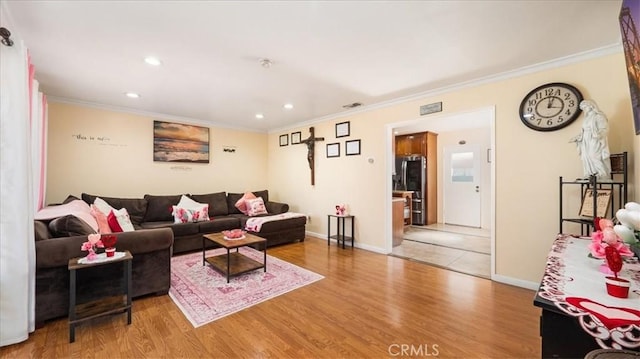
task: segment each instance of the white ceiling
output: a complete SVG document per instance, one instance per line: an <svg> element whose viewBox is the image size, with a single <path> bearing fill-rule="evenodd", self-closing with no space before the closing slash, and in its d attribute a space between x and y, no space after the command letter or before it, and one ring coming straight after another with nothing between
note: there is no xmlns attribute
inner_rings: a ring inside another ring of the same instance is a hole
<svg viewBox="0 0 640 359"><path fill-rule="evenodd" d="M14 1L2 0L2 25L11 31L14 39L23 39L29 48L41 88L48 96L182 118L188 121L264 131L282 128L347 111L341 106L358 101L367 106L486 77L621 43L617 20L622 1L541 1L268 1ZM158 56L164 63L159 67L151 67L142 61L148 55ZM260 58L270 58L274 64L267 69L259 65ZM142 98L132 100L123 95L129 91L140 93ZM287 101L295 106L293 110L282 109ZM266 118L259 120L253 116L262 112Z"/></svg>

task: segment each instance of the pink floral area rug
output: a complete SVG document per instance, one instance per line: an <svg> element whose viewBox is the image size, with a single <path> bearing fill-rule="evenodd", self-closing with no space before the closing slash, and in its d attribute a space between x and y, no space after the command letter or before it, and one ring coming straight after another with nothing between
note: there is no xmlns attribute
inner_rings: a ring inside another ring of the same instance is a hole
<svg viewBox="0 0 640 359"><path fill-rule="evenodd" d="M211 267L209 263L203 265L201 252L172 257L171 284L169 295L191 323L196 328L221 318L324 278L323 276L274 257L267 255L267 264L266 273L262 268L231 278L230 282L226 283L226 277ZM240 253L259 262L263 262L263 253L248 247L241 247ZM206 251L207 257L226 253L226 249L220 248Z"/></svg>

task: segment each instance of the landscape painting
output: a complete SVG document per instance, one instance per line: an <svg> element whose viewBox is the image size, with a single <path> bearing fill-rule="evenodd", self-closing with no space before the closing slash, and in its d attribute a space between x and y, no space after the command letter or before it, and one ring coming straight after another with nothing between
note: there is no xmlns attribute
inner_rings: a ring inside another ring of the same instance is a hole
<svg viewBox="0 0 640 359"><path fill-rule="evenodd" d="M154 161L171 162L209 163L209 128L197 126L158 121L154 121Z"/></svg>

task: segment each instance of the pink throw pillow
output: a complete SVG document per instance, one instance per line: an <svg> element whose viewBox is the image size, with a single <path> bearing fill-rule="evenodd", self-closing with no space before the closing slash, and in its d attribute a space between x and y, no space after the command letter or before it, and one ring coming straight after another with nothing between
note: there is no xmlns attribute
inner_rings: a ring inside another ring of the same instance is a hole
<svg viewBox="0 0 640 359"><path fill-rule="evenodd" d="M250 199L246 201L246 203L248 211L248 215L250 216L254 216L264 214L268 214L265 207L263 199L259 197L255 199Z"/></svg>
<svg viewBox="0 0 640 359"><path fill-rule="evenodd" d="M98 224L98 233L104 234L108 234L112 233L108 221L107 216L101 211L93 204L91 204L90 209L90 211L93 216L96 220Z"/></svg>
<svg viewBox="0 0 640 359"><path fill-rule="evenodd" d="M248 209L246 201L252 199L256 199L256 196L251 192L246 192L243 196L243 197L238 200L235 204L235 207L243 213L243 214L248 215Z"/></svg>

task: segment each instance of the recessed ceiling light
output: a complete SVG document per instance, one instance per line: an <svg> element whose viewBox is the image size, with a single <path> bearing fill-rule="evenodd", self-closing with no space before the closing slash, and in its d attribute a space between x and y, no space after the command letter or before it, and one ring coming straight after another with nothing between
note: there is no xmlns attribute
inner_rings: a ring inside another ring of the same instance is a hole
<svg viewBox="0 0 640 359"><path fill-rule="evenodd" d="M140 95L136 93L130 92L125 93L126 96L130 98L140 98Z"/></svg>
<svg viewBox="0 0 640 359"><path fill-rule="evenodd" d="M263 119L264 117L265 116L261 113L257 113L255 116L256 119Z"/></svg>
<svg viewBox="0 0 640 359"><path fill-rule="evenodd" d="M158 58L151 56L149 56L144 59L144 60L147 64L155 66L158 66L162 64L162 63Z"/></svg>
<svg viewBox="0 0 640 359"><path fill-rule="evenodd" d="M285 103L283 107L286 109L293 109L293 105L289 103L286 104Z"/></svg>

